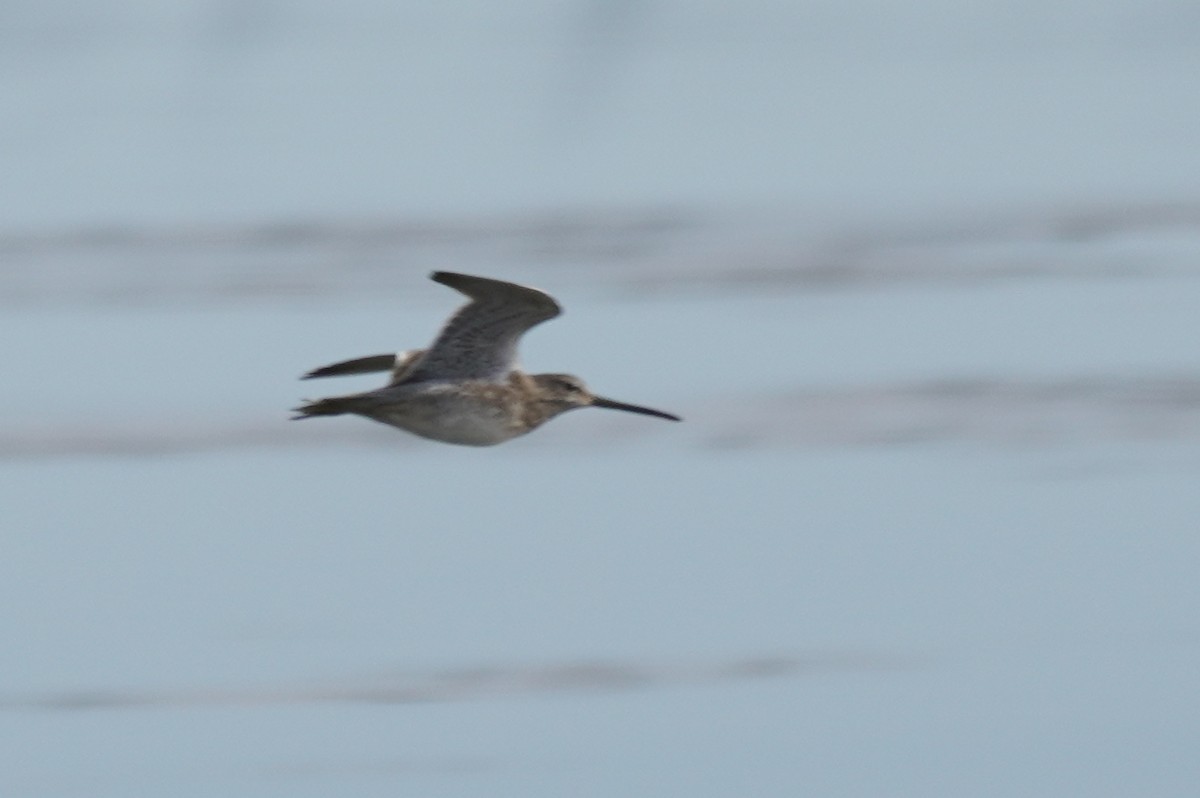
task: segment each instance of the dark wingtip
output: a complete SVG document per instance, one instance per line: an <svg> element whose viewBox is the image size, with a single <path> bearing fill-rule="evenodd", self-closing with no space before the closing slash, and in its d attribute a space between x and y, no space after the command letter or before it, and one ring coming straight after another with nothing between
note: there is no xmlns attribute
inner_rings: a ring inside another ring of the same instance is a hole
<svg viewBox="0 0 1200 798"><path fill-rule="evenodd" d="M395 353L384 353L342 361L313 369L302 375L301 379L306 379L358 375L377 372L390 371L396 366L399 356ZM413 352L400 353L412 359Z"/></svg>

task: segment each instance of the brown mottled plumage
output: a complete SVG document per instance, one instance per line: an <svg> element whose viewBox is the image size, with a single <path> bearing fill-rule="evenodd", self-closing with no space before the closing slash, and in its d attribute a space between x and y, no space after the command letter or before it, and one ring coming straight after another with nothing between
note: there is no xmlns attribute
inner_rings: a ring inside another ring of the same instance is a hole
<svg viewBox="0 0 1200 798"><path fill-rule="evenodd" d="M576 376L557 374L528 375L517 367L517 350L520 338L529 329L562 313L555 299L535 289L497 280L439 271L430 277L472 298L453 315L428 349L359 358L315 369L304 375L309 378L392 371L388 386L372 391L309 402L296 409L296 419L354 413L431 439L450 443L480 446L497 444L531 431L563 412L583 407L609 408L680 421L679 417L664 412L594 396Z"/></svg>

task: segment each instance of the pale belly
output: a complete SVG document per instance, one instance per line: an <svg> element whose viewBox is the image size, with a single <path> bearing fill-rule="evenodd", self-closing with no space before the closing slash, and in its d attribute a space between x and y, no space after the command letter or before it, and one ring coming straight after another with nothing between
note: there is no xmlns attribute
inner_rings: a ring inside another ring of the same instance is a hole
<svg viewBox="0 0 1200 798"><path fill-rule="evenodd" d="M396 395L394 403L382 401L378 406L360 414L425 438L447 443L475 446L487 446L501 443L528 432L512 415L509 403L483 401L474 397L461 395L451 390L434 389L415 392L402 397Z"/></svg>

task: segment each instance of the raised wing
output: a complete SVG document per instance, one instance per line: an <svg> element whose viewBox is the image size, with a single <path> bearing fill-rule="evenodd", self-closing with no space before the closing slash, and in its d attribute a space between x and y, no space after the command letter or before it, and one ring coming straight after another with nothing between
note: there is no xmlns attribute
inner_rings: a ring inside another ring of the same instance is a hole
<svg viewBox="0 0 1200 798"><path fill-rule="evenodd" d="M361 374L393 370L399 357L393 353L388 353L347 360L314 369L303 375L302 379L308 379Z"/></svg>
<svg viewBox="0 0 1200 798"><path fill-rule="evenodd" d="M434 272L430 279L457 290L473 300L457 311L444 326L433 343L403 376L405 382L439 379L473 379L501 381L517 366L517 351L520 338L529 329L560 314L562 309L553 298L541 291L507 282L448 272Z"/></svg>
<svg viewBox="0 0 1200 798"><path fill-rule="evenodd" d="M306 379L363 374L384 371L392 371L390 383L394 384L406 376L410 368L424 352L424 350L407 350L392 354L382 354L353 359L332 364L315 369L303 375L302 379Z"/></svg>

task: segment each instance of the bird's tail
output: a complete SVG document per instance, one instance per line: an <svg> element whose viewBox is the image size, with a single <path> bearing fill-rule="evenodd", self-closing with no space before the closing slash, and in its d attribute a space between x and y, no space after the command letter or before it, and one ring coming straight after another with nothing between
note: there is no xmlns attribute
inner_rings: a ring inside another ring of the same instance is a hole
<svg viewBox="0 0 1200 798"><path fill-rule="evenodd" d="M292 410L296 413L291 420L297 420L319 416L334 416L352 412L352 406L351 397L334 397L307 402Z"/></svg>

